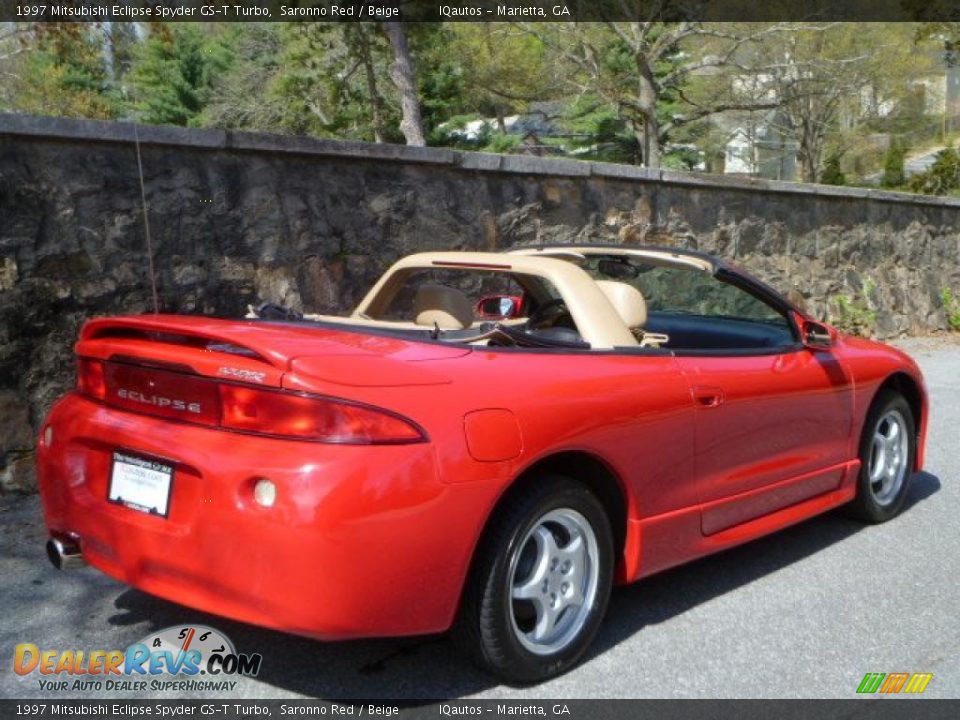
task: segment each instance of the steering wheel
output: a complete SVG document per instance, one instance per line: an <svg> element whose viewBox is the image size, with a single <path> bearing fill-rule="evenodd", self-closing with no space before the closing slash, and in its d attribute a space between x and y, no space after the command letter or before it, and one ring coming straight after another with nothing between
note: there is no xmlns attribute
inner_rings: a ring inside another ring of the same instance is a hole
<svg viewBox="0 0 960 720"><path fill-rule="evenodd" d="M572 320L565 301L561 298L555 298L539 306L529 317L525 327L526 331L557 326L563 318L567 321L563 325L569 324L572 328Z"/></svg>

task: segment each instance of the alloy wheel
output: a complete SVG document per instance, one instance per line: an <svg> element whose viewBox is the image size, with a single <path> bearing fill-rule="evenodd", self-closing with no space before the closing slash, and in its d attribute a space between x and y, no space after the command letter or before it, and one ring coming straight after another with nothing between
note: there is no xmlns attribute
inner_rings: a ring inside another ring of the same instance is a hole
<svg viewBox="0 0 960 720"><path fill-rule="evenodd" d="M537 655L546 655L562 651L577 638L588 619L597 594L599 571L597 538L591 525L581 513L569 508L560 508L547 513L538 519L516 547L510 565L511 620L515 636L524 648Z"/></svg>
<svg viewBox="0 0 960 720"><path fill-rule="evenodd" d="M877 503L882 506L889 505L897 497L908 471L909 448L906 422L899 410L893 409L883 415L877 422L871 444L868 471L871 491Z"/></svg>

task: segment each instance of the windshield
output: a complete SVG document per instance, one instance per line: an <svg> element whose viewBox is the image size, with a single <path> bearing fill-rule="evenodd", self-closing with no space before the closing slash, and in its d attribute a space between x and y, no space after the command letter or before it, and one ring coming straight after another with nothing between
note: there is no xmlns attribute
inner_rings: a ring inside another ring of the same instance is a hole
<svg viewBox="0 0 960 720"><path fill-rule="evenodd" d="M614 255L589 255L578 263L593 279L624 282L638 289L643 295L649 314L682 314L783 324L783 316L770 306L739 288L719 280L710 273L694 267L664 264L639 258Z"/></svg>

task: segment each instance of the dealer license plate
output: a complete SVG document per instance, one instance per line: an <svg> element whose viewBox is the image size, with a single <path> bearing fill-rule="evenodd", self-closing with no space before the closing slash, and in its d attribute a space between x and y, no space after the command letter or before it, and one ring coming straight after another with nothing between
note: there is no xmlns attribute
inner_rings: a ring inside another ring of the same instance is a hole
<svg viewBox="0 0 960 720"><path fill-rule="evenodd" d="M168 516L174 468L154 460L122 452L114 451L108 494L109 501L146 513L164 517Z"/></svg>

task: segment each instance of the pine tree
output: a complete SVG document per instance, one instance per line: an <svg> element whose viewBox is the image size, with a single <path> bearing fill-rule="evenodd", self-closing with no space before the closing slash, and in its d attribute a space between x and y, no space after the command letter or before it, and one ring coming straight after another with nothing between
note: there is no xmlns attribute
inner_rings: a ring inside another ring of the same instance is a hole
<svg viewBox="0 0 960 720"><path fill-rule="evenodd" d="M825 162L818 181L822 184L839 186L846 184L846 177L841 168L841 155L835 152L830 154Z"/></svg>
<svg viewBox="0 0 960 720"><path fill-rule="evenodd" d="M905 170L904 166L906 153L906 148L893 141L887 151L884 160L884 169L881 183L883 187L893 188L902 186L905 182Z"/></svg>
<svg viewBox="0 0 960 720"><path fill-rule="evenodd" d="M149 37L137 50L129 78L139 119L145 123L195 126L200 123L200 116L208 101L214 78L230 64L232 52L222 42L219 34L206 34L194 23L151 23Z"/></svg>

